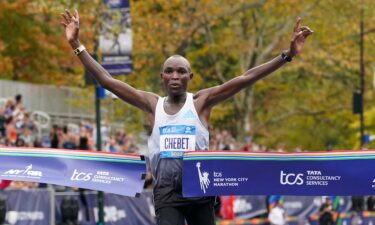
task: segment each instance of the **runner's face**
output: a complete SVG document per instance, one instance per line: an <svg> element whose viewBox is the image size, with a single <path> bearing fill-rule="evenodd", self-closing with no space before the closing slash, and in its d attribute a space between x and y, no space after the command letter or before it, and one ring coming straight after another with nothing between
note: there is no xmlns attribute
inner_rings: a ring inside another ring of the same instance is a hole
<svg viewBox="0 0 375 225"><path fill-rule="evenodd" d="M165 89L167 92L167 94L177 95L184 94L187 90L187 89L189 82L193 75L190 71L191 71L190 67L186 59L185 59L181 57L174 57L166 60L164 64L163 70L161 74L161 77L163 81Z"/></svg>

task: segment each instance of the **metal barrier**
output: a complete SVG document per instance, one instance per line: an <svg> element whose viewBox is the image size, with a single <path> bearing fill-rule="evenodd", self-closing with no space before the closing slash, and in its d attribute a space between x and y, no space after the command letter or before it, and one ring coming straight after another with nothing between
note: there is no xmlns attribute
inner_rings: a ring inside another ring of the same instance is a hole
<svg viewBox="0 0 375 225"><path fill-rule="evenodd" d="M61 87L50 85L46 85L34 84L4 80L0 80L0 104L4 105L8 97L13 97L17 94L22 94L22 101L28 111L41 111L46 113L50 116L52 120L56 119L57 120L61 117L63 123L70 122L76 122L72 120L94 120L93 108L93 104L91 104L86 107L77 107L75 102L89 102L93 101L93 97L83 95L81 88Z"/></svg>
<svg viewBox="0 0 375 225"><path fill-rule="evenodd" d="M49 188L45 188L25 190L8 189L0 191L0 196L5 196L7 209L6 216L6 222L12 225L50 225L61 224L64 216L72 212L62 212L65 207L61 207L64 200L73 200L78 203L79 212L78 215L79 224L84 225L92 225L96 224L98 220L97 215L98 209L96 199L98 193L94 191L82 190L75 192L71 191L67 192L55 192L51 185ZM150 225L155 224L153 213L154 210L151 203L151 192L143 192L140 198L133 198L111 194L105 194L105 204L104 208L106 225L135 224L146 224Z"/></svg>

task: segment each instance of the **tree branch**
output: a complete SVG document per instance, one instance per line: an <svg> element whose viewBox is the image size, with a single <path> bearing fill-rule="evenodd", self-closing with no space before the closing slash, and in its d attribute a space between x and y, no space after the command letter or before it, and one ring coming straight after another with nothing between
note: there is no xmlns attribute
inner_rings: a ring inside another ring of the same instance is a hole
<svg viewBox="0 0 375 225"><path fill-rule="evenodd" d="M259 56L256 61L256 65L264 61L265 61L265 59L269 57L269 55L274 49L280 41L282 37L283 36L289 31L290 31L294 23L294 20L290 20L282 26L281 29L276 32L276 35L274 39L265 47L263 51ZM305 9L305 10L298 16L303 17L310 13L320 2L320 0L316 0L313 4Z"/></svg>
<svg viewBox="0 0 375 225"><path fill-rule="evenodd" d="M351 110L351 108L346 106L340 106L329 109L317 111L310 111L306 109L298 109L300 110L293 109L288 112L284 114L274 118L264 123L257 126L255 130L259 130L263 128L272 124L275 124L287 119L290 117L295 116L317 116L321 115L330 114L340 111L347 110Z"/></svg>

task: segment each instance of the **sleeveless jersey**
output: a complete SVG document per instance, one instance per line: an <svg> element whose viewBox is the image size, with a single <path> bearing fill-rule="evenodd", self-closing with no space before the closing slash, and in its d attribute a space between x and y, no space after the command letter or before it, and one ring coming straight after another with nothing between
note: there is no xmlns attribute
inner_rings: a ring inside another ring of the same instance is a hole
<svg viewBox="0 0 375 225"><path fill-rule="evenodd" d="M154 125L153 129L148 141L149 155L150 165L154 180L154 201L156 210L165 206L180 206L193 203L208 202L213 198L182 198L182 156L185 151L198 150L208 150L209 142L209 133L200 120L194 105L192 93L187 93L187 97L183 106L176 114L172 115L167 114L164 109L164 102L167 97L159 97L156 107Z"/></svg>

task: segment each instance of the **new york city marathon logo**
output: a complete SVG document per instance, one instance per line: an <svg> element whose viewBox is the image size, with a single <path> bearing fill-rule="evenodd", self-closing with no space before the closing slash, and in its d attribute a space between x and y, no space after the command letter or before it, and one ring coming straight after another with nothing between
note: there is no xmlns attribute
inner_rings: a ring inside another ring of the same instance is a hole
<svg viewBox="0 0 375 225"><path fill-rule="evenodd" d="M200 187L203 192L206 193L206 189L208 189L210 182L209 177L209 173L205 171L202 174L200 167L201 167L201 163L199 162L197 162L196 165L198 173L200 183Z"/></svg>
<svg viewBox="0 0 375 225"><path fill-rule="evenodd" d="M36 170L33 169L33 165L31 164L22 169L10 169L4 172L1 176L4 177L9 177L28 178L41 178L43 174L42 175L42 171Z"/></svg>

